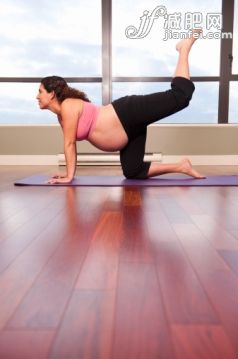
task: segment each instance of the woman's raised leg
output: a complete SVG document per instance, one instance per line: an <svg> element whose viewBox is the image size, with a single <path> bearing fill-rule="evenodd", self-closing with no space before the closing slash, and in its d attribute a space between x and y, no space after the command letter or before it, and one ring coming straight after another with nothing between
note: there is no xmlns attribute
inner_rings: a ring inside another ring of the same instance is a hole
<svg viewBox="0 0 238 359"><path fill-rule="evenodd" d="M189 79L190 79L189 65L189 61L188 60L190 51L194 43L199 37L201 33L201 29L196 29L189 33L187 38L182 40L177 44L176 49L179 53L179 55L175 72L174 77L183 77Z"/></svg>
<svg viewBox="0 0 238 359"><path fill-rule="evenodd" d="M205 176L196 171L192 166L191 162L187 159L183 159L179 163L167 164L151 163L148 173L148 177L151 177L168 173L182 173L198 179L205 178ZM181 41L177 44L176 48L179 53L179 56L175 72L174 77L182 77L190 79L189 66L189 62L188 60L189 54L193 44L200 35L201 31L202 30L198 29L192 32L191 36Z"/></svg>

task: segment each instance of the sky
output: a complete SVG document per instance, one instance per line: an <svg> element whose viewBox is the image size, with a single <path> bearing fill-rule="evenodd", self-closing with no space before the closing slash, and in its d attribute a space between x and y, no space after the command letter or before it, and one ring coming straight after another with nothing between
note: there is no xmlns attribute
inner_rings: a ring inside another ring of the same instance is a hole
<svg viewBox="0 0 238 359"><path fill-rule="evenodd" d="M136 1L136 6L131 3L128 6L126 0L114 1L115 5L113 8L115 21L113 35L113 43L117 44L117 49L115 49L115 63L114 68L117 73L123 70L136 76L140 73L142 69L147 72L148 76L171 76L175 66L177 55L175 51L176 39L164 41L165 35L165 17L161 16L155 20L150 32L146 37L137 39L130 39L125 37L125 29L130 25L134 26L138 29L140 22L140 18L146 10L151 14L156 7L162 4L165 8L165 10L170 19L172 14L178 14L177 18L182 20L178 22L178 30L172 29L175 33L186 32L185 25L188 23L186 14L191 13L192 14L197 13L201 14L201 24L194 22L194 26L200 27L202 25L204 28L204 33L207 33L206 27L206 17L208 12L207 5L208 1L202 0L198 1L179 1L165 0L160 2L153 0L140 0ZM195 76L200 75L218 76L219 72L219 52L220 40L201 40L194 48L191 54L190 59L191 68ZM221 13L221 0L209 1L209 12L217 13ZM122 3L129 9L125 13ZM129 63L125 60L129 51ZM136 56L136 62L131 59Z"/></svg>
<svg viewBox="0 0 238 359"><path fill-rule="evenodd" d="M0 77L42 77L54 74L66 77L88 77L101 76L102 61L101 56L101 0L43 0L39 1L13 0L4 1L0 0L0 42L1 46L0 67ZM164 41L165 33L165 18L161 16L155 19L151 30L146 37L137 39L128 38L124 32L130 25L139 30L142 14L147 10L149 16L157 6L164 6L169 17L175 14L181 19L181 27L177 33L184 31L186 13L200 13L202 17L202 23L204 27L208 12L217 14L221 13L221 0L202 0L198 2L194 0L185 0L181 1L163 0L159 2L154 0L138 0L134 2L126 0L113 0L112 59L112 68L113 76L172 76L176 65L177 55L175 50L176 38ZM39 111L35 98L39 84L0 83L0 123L56 123L55 119L47 112ZM217 107L218 83L197 83L192 106L179 117L168 121L201 121L216 123L217 119ZM191 76L217 76L219 72L220 40L199 40L195 45L190 57ZM166 89L169 84L155 84L149 83L137 84L131 83L125 84L113 83L114 98L131 93L146 93ZM86 91L94 102L101 104L101 89L100 84L72 84ZM231 108L232 118L238 118L235 102L238 98L238 88L235 82L231 87ZM234 69L238 71L238 57L234 57ZM237 35L234 50L238 47ZM236 6L236 18L238 18L238 10Z"/></svg>

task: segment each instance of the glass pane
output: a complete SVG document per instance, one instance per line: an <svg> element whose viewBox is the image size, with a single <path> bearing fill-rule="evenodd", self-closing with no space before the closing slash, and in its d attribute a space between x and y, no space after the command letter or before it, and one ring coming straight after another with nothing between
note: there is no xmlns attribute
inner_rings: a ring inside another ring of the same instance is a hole
<svg viewBox="0 0 238 359"><path fill-rule="evenodd" d="M232 70L233 74L238 74L238 57L237 53L238 43L238 0L236 0L235 3L234 20L234 24L233 41L233 68Z"/></svg>
<svg viewBox="0 0 238 359"><path fill-rule="evenodd" d="M187 27L199 27L203 26L205 36L220 37L221 17L221 0L213 0L209 1L205 0L176 1L168 0L162 2L163 6L158 4L158 0L139 0L135 2L131 2L127 0L112 0L113 7L112 30L113 41L112 60L113 76L170 76L173 74L177 58L177 54L175 50L175 45L182 34L188 32ZM220 39L202 39L196 43L190 56L191 71L191 75L196 76L219 76L220 50ZM172 35L173 39L166 40L166 34ZM212 23L209 13L215 14ZM134 26L135 34L133 39L133 30L128 28Z"/></svg>
<svg viewBox="0 0 238 359"><path fill-rule="evenodd" d="M31 76L36 77L43 77L49 75L59 75L64 77L77 76L101 76L101 0L49 0L34 1L16 0L9 0L0 2L0 39L1 45L0 68L0 77L27 77Z"/></svg>
<svg viewBox="0 0 238 359"><path fill-rule="evenodd" d="M229 114L229 123L238 123L238 105L237 107L238 99L238 82L231 82L230 85L230 97Z"/></svg>
<svg viewBox="0 0 238 359"><path fill-rule="evenodd" d="M49 111L40 110L36 98L38 92L39 84L25 83L0 83L0 124L58 124L57 119L55 115ZM87 93L88 96L91 101L100 105L101 103L101 83L87 83L79 84L73 83L69 85L78 88Z"/></svg>
<svg viewBox="0 0 238 359"><path fill-rule="evenodd" d="M218 100L219 82L210 82L208 83L200 82L195 84L196 89L192 99L189 106L183 110L164 119L159 121L158 123L174 123L193 124L197 123L199 124L218 123ZM113 83L113 95L114 99L127 95L136 94L144 94L156 92L160 91L164 91L170 88L170 83Z"/></svg>

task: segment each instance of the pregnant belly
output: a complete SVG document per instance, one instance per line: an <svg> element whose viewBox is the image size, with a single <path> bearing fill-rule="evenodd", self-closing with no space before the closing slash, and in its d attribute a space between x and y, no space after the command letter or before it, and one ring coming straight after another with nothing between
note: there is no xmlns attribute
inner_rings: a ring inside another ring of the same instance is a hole
<svg viewBox="0 0 238 359"><path fill-rule="evenodd" d="M128 138L124 130L120 131L107 131L107 133L102 133L98 131L94 131L92 135L88 138L89 142L95 146L96 147L104 151L116 151L120 150L124 147L125 147L128 142Z"/></svg>
<svg viewBox="0 0 238 359"><path fill-rule="evenodd" d="M101 108L96 124L92 131L89 135L88 139L90 143L91 143L98 148L105 151L116 151L122 149L128 142L128 137L116 113L112 106L113 105L109 105Z"/></svg>

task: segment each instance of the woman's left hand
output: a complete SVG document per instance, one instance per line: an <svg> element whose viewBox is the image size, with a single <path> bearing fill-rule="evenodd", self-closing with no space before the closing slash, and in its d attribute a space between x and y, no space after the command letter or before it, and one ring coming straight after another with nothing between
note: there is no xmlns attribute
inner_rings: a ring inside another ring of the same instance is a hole
<svg viewBox="0 0 238 359"><path fill-rule="evenodd" d="M50 179L47 183L52 184L56 184L65 183L65 184L69 183L74 179L72 179L68 177L60 178L56 178L54 177Z"/></svg>

